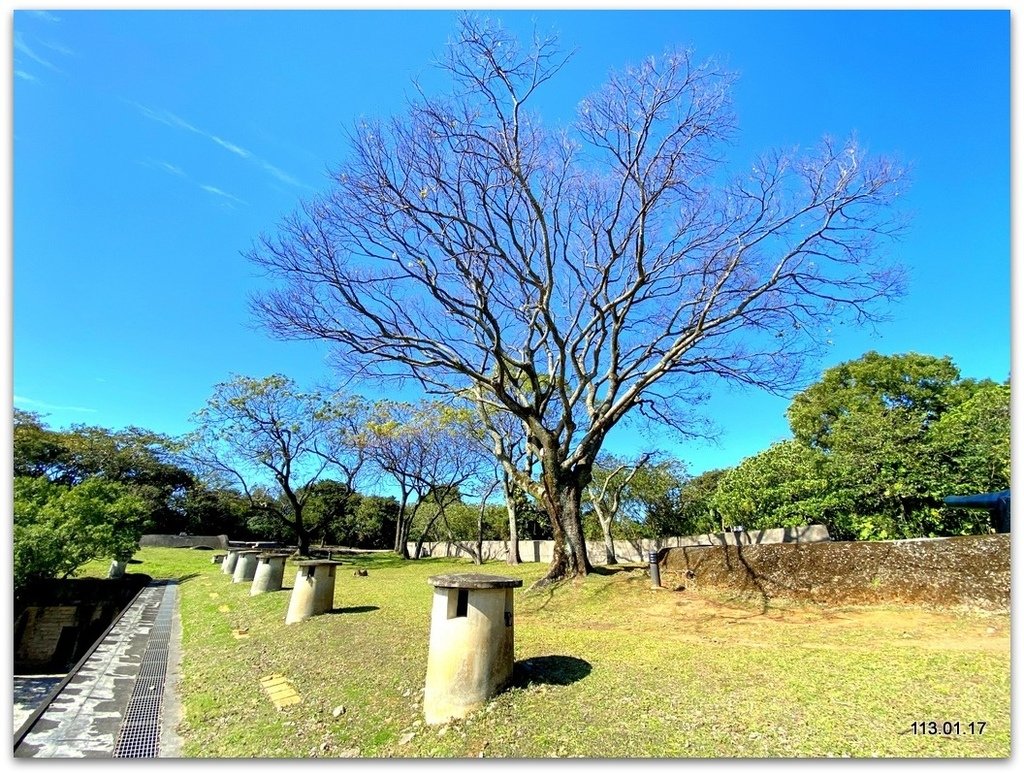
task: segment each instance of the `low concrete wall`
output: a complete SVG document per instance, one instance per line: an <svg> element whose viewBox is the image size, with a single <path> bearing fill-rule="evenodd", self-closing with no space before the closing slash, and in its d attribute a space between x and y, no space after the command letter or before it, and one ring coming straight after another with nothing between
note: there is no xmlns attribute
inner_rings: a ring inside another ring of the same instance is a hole
<svg viewBox="0 0 1024 775"><path fill-rule="evenodd" d="M1010 604L1010 534L989 535L891 541L806 543L718 547L671 547L659 555L663 586L683 585L687 588L715 587L766 600L773 598L804 600L825 604L909 603L953 607L962 606L1009 612Z"/></svg>
<svg viewBox="0 0 1024 775"><path fill-rule="evenodd" d="M622 539L614 541L617 562L647 562L649 553L659 551L667 547L681 547L743 545L822 542L830 540L827 529L822 524L792 528L784 528L738 533L719 533L682 537L672 537L653 539L626 540ZM474 541L424 543L420 557L461 557L470 558L476 550ZM553 554L554 542L550 540L519 541L520 556L523 562L550 562ZM483 541L484 560L506 561L508 554L508 541ZM591 562L597 565L607 565L606 549L603 541L587 542L587 552ZM410 556L415 552L415 543L409 542L407 546Z"/></svg>
<svg viewBox="0 0 1024 775"><path fill-rule="evenodd" d="M157 534L149 534L141 536L139 543L141 547L180 548L190 548L200 546L206 546L217 549L226 549L228 545L228 539L227 535L208 536Z"/></svg>

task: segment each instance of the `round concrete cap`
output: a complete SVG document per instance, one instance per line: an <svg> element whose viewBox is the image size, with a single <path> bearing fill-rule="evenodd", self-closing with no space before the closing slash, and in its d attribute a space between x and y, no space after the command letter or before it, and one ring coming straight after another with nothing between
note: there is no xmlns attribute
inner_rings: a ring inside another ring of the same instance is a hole
<svg viewBox="0 0 1024 775"><path fill-rule="evenodd" d="M287 558L291 555L287 553L282 553L266 552L260 551L258 558L262 560L265 559L283 558Z"/></svg>
<svg viewBox="0 0 1024 775"><path fill-rule="evenodd" d="M522 579L505 577L479 573L468 573L466 574L454 574L430 577L427 581L434 587L447 588L472 589L503 588L520 587L524 584Z"/></svg>
<svg viewBox="0 0 1024 775"><path fill-rule="evenodd" d="M324 565L339 565L343 564L342 562L323 559L311 559L307 560L302 560L295 562L296 565L304 567Z"/></svg>

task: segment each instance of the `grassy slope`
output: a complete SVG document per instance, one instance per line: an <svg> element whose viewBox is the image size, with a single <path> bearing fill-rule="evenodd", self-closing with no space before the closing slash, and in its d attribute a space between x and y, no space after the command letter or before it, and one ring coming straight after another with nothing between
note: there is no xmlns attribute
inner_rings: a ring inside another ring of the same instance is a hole
<svg viewBox="0 0 1024 775"><path fill-rule="evenodd" d="M599 574L542 593L516 590L516 685L469 718L440 727L425 727L420 713L431 600L430 575L475 570L466 563L443 560L405 562L383 557L355 559L340 568L333 613L285 627L289 590L250 598L247 584L232 584L204 551L145 549L130 571L182 578L184 755L198 757L453 757L476 756L533 757L791 757L800 756L967 757L1010 755L1009 616L952 615L913 609L822 609L789 607L682 592L654 591L642 571ZM953 737L916 736L908 731L912 721L988 721L984 734ZM274 673L287 677L303 702L276 710L258 680ZM541 566L488 564L483 571L525 578L527 587L546 570ZM284 585L290 588L295 571L288 567ZM353 576L355 567L367 567L368 577Z"/></svg>

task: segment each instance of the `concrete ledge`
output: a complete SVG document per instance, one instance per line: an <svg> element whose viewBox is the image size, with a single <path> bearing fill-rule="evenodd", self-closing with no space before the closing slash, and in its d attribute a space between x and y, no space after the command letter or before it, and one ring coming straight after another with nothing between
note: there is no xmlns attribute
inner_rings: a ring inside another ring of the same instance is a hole
<svg viewBox="0 0 1024 775"><path fill-rule="evenodd" d="M165 534L147 534L140 537L139 547L182 548L190 548L198 546L203 546L222 549L228 548L228 539L227 535L209 536L198 536L190 535L184 536Z"/></svg>
<svg viewBox="0 0 1024 775"><path fill-rule="evenodd" d="M667 547L745 545L820 542L830 540L827 528L821 524L789 528L780 528L739 533L725 532L682 537L667 537L655 539L614 540L617 562L647 562L649 553L659 551ZM475 541L424 543L420 557L470 557L475 550ZM524 540L519 542L520 556L523 562L550 562L553 556L554 542L550 540ZM509 551L509 541L483 541L483 556L485 560L506 561ZM587 541L587 552L592 564L606 565L606 551L603 541ZM406 545L411 557L415 551L415 543L411 542Z"/></svg>
<svg viewBox="0 0 1024 775"><path fill-rule="evenodd" d="M950 607L969 607L1000 611L1010 611L1010 534L893 541L800 543L718 547L683 547L664 549L659 558L664 587L680 582L688 587L712 587L731 590L753 597L799 599L825 604L911 603Z"/></svg>

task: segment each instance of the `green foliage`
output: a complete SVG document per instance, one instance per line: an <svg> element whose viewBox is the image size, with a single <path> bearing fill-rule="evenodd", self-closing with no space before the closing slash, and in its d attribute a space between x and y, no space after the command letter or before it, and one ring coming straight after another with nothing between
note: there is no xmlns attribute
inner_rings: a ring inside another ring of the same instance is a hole
<svg viewBox="0 0 1024 775"><path fill-rule="evenodd" d="M717 532L722 528L721 518L713 500L719 484L726 472L724 469L713 469L688 479L679 490L674 508L659 508L648 518L658 535L667 536L683 536Z"/></svg>
<svg viewBox="0 0 1024 775"><path fill-rule="evenodd" d="M797 395L786 413L795 438L803 444L827 451L848 437L865 418L886 417L912 418L920 427L927 427L941 415L954 395L950 390L959 378L959 372L948 356L941 358L913 353L887 356L871 351L860 358L828 369L819 381Z"/></svg>
<svg viewBox="0 0 1024 775"><path fill-rule="evenodd" d="M127 486L147 503L147 516L153 529L160 532L177 532L188 528L189 520L182 507L182 501L196 483L191 473L177 460L175 444L168 437L135 427L113 432L105 428L77 425L66 431L49 429L37 414L14 409L14 476L45 476L56 483L71 486L95 477Z"/></svg>
<svg viewBox="0 0 1024 775"><path fill-rule="evenodd" d="M1010 441L1010 387L988 381L962 380L951 359L915 354L885 356L874 352L827 370L820 381L796 396L787 413L795 437L748 459L722 477L712 501L727 523L762 528L822 522L836 539L891 539L986 532L990 521L984 512L947 508L941 503L944 496L993 491L1009 487Z"/></svg>
<svg viewBox="0 0 1024 775"><path fill-rule="evenodd" d="M349 546L364 548L388 548L392 547L399 511L399 502L392 496L365 495L359 498L352 520L348 525L348 539L342 543Z"/></svg>
<svg viewBox="0 0 1024 775"><path fill-rule="evenodd" d="M720 476L715 493L711 499L711 507L721 515L726 526L741 525L749 529L761 529L799 525L826 520L826 512L830 505L822 496L830 490L825 467L825 453L792 440L777 443L757 455L746 459Z"/></svg>
<svg viewBox="0 0 1024 775"><path fill-rule="evenodd" d="M304 512L314 484L327 476L328 471L345 479L344 485L351 490L364 461L360 428L365 407L361 399L300 390L292 379L276 374L261 378L237 376L216 386L205 407L192 416L196 429L185 441L188 456L204 474L230 481L241 489L258 513L249 519L248 526L269 536L294 537L301 553L307 553L312 536L323 531L319 519L329 519L333 512L327 506L310 516Z"/></svg>
<svg viewBox="0 0 1024 775"><path fill-rule="evenodd" d="M97 558L128 560L136 549L146 523L148 503L128 486L94 477L72 486L55 483L41 477L16 477L14 481L14 522L13 526L14 584L16 588L40 579L68 576L83 564Z"/></svg>

